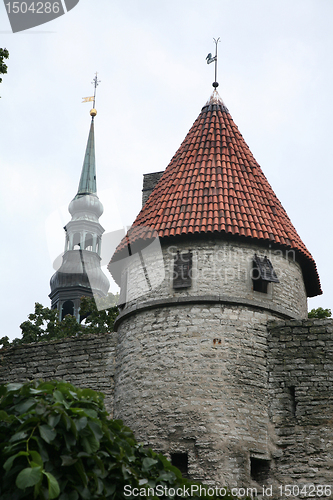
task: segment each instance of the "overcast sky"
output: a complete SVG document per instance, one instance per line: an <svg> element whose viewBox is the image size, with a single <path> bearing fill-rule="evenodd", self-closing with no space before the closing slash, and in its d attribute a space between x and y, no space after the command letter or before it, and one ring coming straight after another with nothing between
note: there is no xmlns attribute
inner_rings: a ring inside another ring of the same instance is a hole
<svg viewBox="0 0 333 500"><path fill-rule="evenodd" d="M1 279L1 336L20 337L19 326L33 310L36 301L49 306L49 280L53 273L52 258L64 244L63 225L71 219L66 209L77 190L90 124L90 104L81 104L82 98L93 94L92 78L97 70L100 81L96 105L98 112L95 122L97 177L99 196L106 207L101 221L107 231L131 224L140 209L143 173L164 170L211 93L214 68L204 61L208 52L214 52L213 37L220 37L218 78L220 93L245 139L318 266L324 295L309 300L309 308L318 307L333 308L332 237L332 174L333 4L332 0L171 0L80 0L79 4L65 15L49 23L24 32L12 34L4 5L0 4L0 46L9 49L8 72L0 86L1 128ZM49 245L46 236L56 234Z"/></svg>

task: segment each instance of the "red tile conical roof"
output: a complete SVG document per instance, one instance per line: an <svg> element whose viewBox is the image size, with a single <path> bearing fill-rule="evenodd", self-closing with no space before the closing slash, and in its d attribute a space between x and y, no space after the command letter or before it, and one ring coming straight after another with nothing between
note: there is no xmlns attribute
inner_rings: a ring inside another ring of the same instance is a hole
<svg viewBox="0 0 333 500"><path fill-rule="evenodd" d="M307 292L309 297L322 293L319 278L314 260L297 233L289 218L247 145L218 93L215 89L210 99L202 109L199 115L133 224L130 236L131 244L138 239L149 237L149 230L143 228L153 228L161 238L173 237L206 233L223 234L233 237L249 238L281 247L295 250L301 264ZM127 244L125 238L117 249L112 260L117 260Z"/></svg>

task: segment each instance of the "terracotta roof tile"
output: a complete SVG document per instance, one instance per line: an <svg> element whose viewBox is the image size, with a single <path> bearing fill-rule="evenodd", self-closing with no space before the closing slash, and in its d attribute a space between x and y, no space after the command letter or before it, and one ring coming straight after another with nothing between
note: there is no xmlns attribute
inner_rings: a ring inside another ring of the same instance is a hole
<svg viewBox="0 0 333 500"><path fill-rule="evenodd" d="M313 296L321 293L320 283L314 260L300 238L262 171L244 140L218 93L214 91L209 101L207 102L136 219L131 229L131 241L142 237L139 227L152 227L161 238L173 236L217 231L221 233L268 241L296 250L301 264L308 296ZM126 244L125 238L118 247L112 260L117 260Z"/></svg>

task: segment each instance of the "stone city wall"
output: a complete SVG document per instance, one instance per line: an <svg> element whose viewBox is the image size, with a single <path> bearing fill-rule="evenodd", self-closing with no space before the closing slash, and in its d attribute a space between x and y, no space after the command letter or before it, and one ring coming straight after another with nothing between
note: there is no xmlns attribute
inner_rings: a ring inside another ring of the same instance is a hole
<svg viewBox="0 0 333 500"><path fill-rule="evenodd" d="M105 404L108 411L113 414L114 366L116 339L115 334L104 334L99 336L95 335L87 335L54 341L29 344L0 350L0 383L15 382L23 382L36 379L50 380L55 379L61 379L80 387L86 387L105 393Z"/></svg>
<svg viewBox="0 0 333 500"><path fill-rule="evenodd" d="M188 453L190 475L204 481L243 486L256 484L274 484L275 492L280 485L333 485L333 320L305 320L269 321L268 338L265 323L273 317L245 307L207 304L152 309L123 319L119 327L118 359L116 363L116 334L92 335L12 347L0 350L0 383L41 379L62 379L81 387L87 387L104 392L107 409L113 414L114 382L115 375L115 416L123 418L135 431L138 438L169 455L173 452ZM269 462L271 470L262 472L262 482L251 483L251 463L252 457L264 465Z"/></svg>
<svg viewBox="0 0 333 500"><path fill-rule="evenodd" d="M319 485L332 484L333 491L333 393L332 389L333 379L333 320L324 320L309 319L301 321L269 322L268 351L269 389L270 403L270 419L275 429L278 454L272 465L272 472L281 484L303 484L314 483Z"/></svg>

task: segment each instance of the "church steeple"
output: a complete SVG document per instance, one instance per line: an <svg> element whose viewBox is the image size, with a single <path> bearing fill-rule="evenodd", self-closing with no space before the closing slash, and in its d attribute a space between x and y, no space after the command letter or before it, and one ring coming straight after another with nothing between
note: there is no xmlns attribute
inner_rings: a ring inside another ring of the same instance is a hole
<svg viewBox="0 0 333 500"><path fill-rule="evenodd" d="M102 297L107 294L109 287L108 280L100 268L101 254L101 238L104 230L98 221L103 212L103 206L97 195L96 180L94 127L94 121L97 111L93 108L90 112L92 120L77 194L70 203L68 208L72 218L65 227L66 237L65 250L62 265L52 277L50 282L51 290L51 308L58 308L60 320L67 314L74 315L80 322L80 300L82 296L93 296Z"/></svg>
<svg viewBox="0 0 333 500"><path fill-rule="evenodd" d="M92 194L96 194L97 191L96 182L95 150L94 129L94 115L93 115L87 144L85 156L80 179L78 190L76 197L81 195Z"/></svg>

